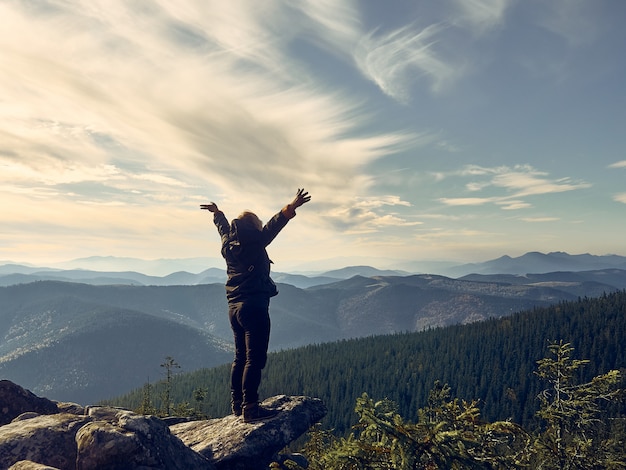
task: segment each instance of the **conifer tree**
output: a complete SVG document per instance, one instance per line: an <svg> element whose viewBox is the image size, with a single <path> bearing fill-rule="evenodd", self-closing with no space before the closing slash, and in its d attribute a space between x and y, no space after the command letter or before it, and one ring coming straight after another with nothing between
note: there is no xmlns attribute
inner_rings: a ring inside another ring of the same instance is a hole
<svg viewBox="0 0 626 470"><path fill-rule="evenodd" d="M174 369L182 367L171 356L167 356L164 363L159 366L165 368L166 372L166 378L165 387L163 393L163 397L162 412L165 416L169 416L171 411L171 386L172 378L174 374Z"/></svg>
<svg viewBox="0 0 626 470"><path fill-rule="evenodd" d="M375 402L365 394L358 398L355 410L360 417L356 432L346 438L330 440L325 453L316 448L316 460L320 468L338 470L377 469L411 470L420 469L470 469L517 468L525 463L527 446L529 439L527 433L519 427L509 422L481 423L476 401L468 402L450 399L449 386L436 383L429 399L428 407L419 411L419 421L415 424L404 420L397 412L397 405L388 399ZM316 445L321 440L316 437Z"/></svg>
<svg viewBox="0 0 626 470"><path fill-rule="evenodd" d="M573 359L571 355L574 347L562 341L550 343L549 349L554 357L545 358L539 361L537 375L548 383L549 387L541 393L539 397L541 404L537 416L545 420L545 427L533 444L533 449L536 468L565 470L576 469L607 468L625 468L623 447L616 455L615 438L610 436L609 421L600 419L604 405L618 400L623 392L618 388L621 378L619 370L612 370L605 374L594 377L590 382L578 384L575 380L580 369L590 361Z"/></svg>
<svg viewBox="0 0 626 470"><path fill-rule="evenodd" d="M149 415L156 414L156 410L152 402L152 385L147 381L142 388L142 398L141 405L137 408L136 412L140 414Z"/></svg>

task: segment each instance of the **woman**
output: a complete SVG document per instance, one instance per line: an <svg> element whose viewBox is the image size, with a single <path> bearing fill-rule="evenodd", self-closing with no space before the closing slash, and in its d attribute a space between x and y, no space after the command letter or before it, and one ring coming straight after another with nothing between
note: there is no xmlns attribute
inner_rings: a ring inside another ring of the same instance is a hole
<svg viewBox="0 0 626 470"><path fill-rule="evenodd" d="M230 324L234 335L235 355L231 370L231 403L233 413L237 416L243 415L244 422L253 422L273 417L277 412L260 407L258 392L261 379L261 372L266 363L270 332L269 299L279 293L270 276L270 261L266 248L286 225L296 214L295 209L310 201L310 195L302 189L298 189L296 197L264 225L254 213L245 211L230 224L215 203L200 205L201 209L208 210L214 214L213 219L221 238L222 247L221 252L226 262L227 270L226 294L228 303Z"/></svg>

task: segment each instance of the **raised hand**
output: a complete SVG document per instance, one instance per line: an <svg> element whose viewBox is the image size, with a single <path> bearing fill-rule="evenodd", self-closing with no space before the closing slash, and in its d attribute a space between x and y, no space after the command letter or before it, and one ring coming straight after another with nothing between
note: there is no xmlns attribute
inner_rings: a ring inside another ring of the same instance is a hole
<svg viewBox="0 0 626 470"><path fill-rule="evenodd" d="M219 210L217 205L213 202L212 202L208 204L201 204L200 207L201 210L207 210L213 213L218 212Z"/></svg>
<svg viewBox="0 0 626 470"><path fill-rule="evenodd" d="M297 208L310 201L311 197L304 189L298 189L297 195L294 199L290 204L290 205L294 210Z"/></svg>

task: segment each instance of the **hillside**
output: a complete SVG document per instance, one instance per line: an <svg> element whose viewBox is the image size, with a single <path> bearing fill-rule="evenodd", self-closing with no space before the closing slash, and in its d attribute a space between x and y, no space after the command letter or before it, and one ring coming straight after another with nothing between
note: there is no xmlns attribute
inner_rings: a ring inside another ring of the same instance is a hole
<svg viewBox="0 0 626 470"><path fill-rule="evenodd" d="M163 375L160 365L166 356L175 356L187 371L224 363L231 359L230 345L198 328L183 324L170 318L160 317L120 306L84 292L88 286L63 283L42 282L31 285L22 285L0 293L2 312L0 326L0 376L21 384L32 391L54 399L88 403L119 393L125 387L135 387L148 380L156 380Z"/></svg>
<svg viewBox="0 0 626 470"><path fill-rule="evenodd" d="M232 333L226 316L227 307L222 284L160 286L96 285L54 281L42 281L0 288L0 372L5 377L52 398L90 402L118 394L160 376L164 356L174 356L186 371L229 362ZM478 281L469 279L457 280L434 275L355 277L350 279L303 289L279 283L280 295L271 301L272 326L271 350L275 351L345 339L423 330L434 327L473 322L585 296L596 296L626 287L626 271L614 270L609 276L594 272L556 275L547 282L503 282L496 277ZM89 344L98 344L98 355L89 354ZM121 376L121 381L111 381L110 376Z"/></svg>
<svg viewBox="0 0 626 470"><path fill-rule="evenodd" d="M355 423L354 406L356 398L365 392L374 399L388 398L398 403L401 416L414 420L418 409L425 406L427 395L436 380L450 384L454 397L469 400L479 397L484 418L491 421L511 418L515 422L531 428L535 425L534 414L538 408L537 396L546 386L535 375L536 361L548 355L549 341L562 339L573 344L575 358L591 360L584 370L583 381L613 369L626 370L626 290L594 299L583 299L468 325L457 325L420 332L373 337L315 345L271 354L261 387L262 397L280 393L321 397L330 410L323 424L341 434ZM222 416L229 413L228 367L222 366L176 377L173 384L174 400L192 402L192 391L201 387L208 391L204 411L210 416ZM143 395L140 389L108 402L132 408L138 406ZM626 406L622 405L621 414L626 417Z"/></svg>

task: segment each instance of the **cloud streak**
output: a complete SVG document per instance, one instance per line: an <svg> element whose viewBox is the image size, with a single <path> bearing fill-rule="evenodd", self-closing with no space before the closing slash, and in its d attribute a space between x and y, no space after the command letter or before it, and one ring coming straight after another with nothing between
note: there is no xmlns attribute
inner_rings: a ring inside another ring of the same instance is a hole
<svg viewBox="0 0 626 470"><path fill-rule="evenodd" d="M354 31L342 27L321 7L311 3L297 15L289 13L282 2L266 2L263 9L251 8L247 2L172 2L163 0L140 6L123 2L50 2L48 11L31 12L6 5L2 6L2 31L0 39L4 54L4 85L17 102L31 104L3 117L14 121L0 154L5 161L17 159L34 172L50 174L47 185L56 177L63 184L63 175L84 175L110 166L122 151L126 162L134 162L135 180L157 167L184 175L213 192L230 193L243 186L250 188L266 204L275 185L316 185L319 199L333 199L332 194L354 195L369 185L363 166L384 156L412 138L405 132L373 134L359 130L368 122L357 101L326 89L309 75L305 81L302 64L285 54L299 27L335 31L338 38L354 35ZM34 22L40 35L30 35ZM168 175L152 176L166 182ZM100 181L112 179L103 172Z"/></svg>
<svg viewBox="0 0 626 470"><path fill-rule="evenodd" d="M470 165L457 172L457 176L482 179L465 184L468 192L474 192L503 189L508 194L484 197L466 197L440 198L439 201L446 205L453 206L476 206L488 204L495 204L506 210L513 210L531 207L530 203L526 202L524 198L591 188L589 183L582 181L574 181L569 178L550 179L547 173L538 170L528 165L518 165L514 167L505 166L490 168Z"/></svg>
<svg viewBox="0 0 626 470"><path fill-rule="evenodd" d="M414 25L410 25L387 33L371 32L359 42L355 55L356 62L363 73L378 85L384 93L401 102L407 101L410 95L409 87L416 81L414 76L416 71L418 76L429 78L434 91L438 91L450 81L456 77L459 72L453 65L442 59L436 51L437 37L443 29L442 25L433 24L424 28L416 33Z"/></svg>

